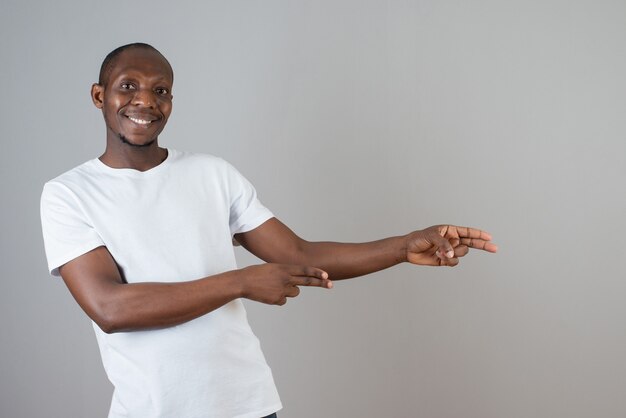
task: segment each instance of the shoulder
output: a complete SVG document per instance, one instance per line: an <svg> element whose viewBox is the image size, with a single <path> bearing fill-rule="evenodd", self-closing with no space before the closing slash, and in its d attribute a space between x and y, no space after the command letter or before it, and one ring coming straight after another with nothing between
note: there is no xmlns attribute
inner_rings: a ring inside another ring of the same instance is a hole
<svg viewBox="0 0 626 418"><path fill-rule="evenodd" d="M90 160L65 172L50 180L44 184L42 196L64 194L72 194L81 188L84 187L90 183L90 179L94 177L97 172L95 160Z"/></svg>
<svg viewBox="0 0 626 418"><path fill-rule="evenodd" d="M222 190L231 195L239 195L245 192L253 193L253 186L234 166L222 158L209 154L170 150L171 164L177 176L181 176L185 178L185 184L191 185L196 184L203 188L210 184L216 190Z"/></svg>
<svg viewBox="0 0 626 418"><path fill-rule="evenodd" d="M84 177L84 176L89 175L95 172L95 160L97 159L92 159L81 164L65 172L50 180L48 183L66 183L71 182Z"/></svg>
<svg viewBox="0 0 626 418"><path fill-rule="evenodd" d="M170 155L172 159L171 163L175 166L192 168L207 171L226 173L237 171L231 164L222 158L217 156L205 153L201 153L169 149Z"/></svg>

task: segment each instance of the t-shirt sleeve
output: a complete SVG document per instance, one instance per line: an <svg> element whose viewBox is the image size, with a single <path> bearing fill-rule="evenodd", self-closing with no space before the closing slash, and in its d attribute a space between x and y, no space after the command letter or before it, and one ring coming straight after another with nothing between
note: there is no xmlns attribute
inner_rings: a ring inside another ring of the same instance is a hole
<svg viewBox="0 0 626 418"><path fill-rule="evenodd" d="M227 172L228 186L230 198L230 210L229 223L231 236L235 234L249 231L256 228L274 216L271 211L264 206L259 200L255 189L249 181L231 165L227 163Z"/></svg>
<svg viewBox="0 0 626 418"><path fill-rule="evenodd" d="M40 206L43 237L49 271L54 276L59 277L59 267L72 260L104 244L101 238L87 218L80 206L76 197L69 188L59 183L46 183L42 193Z"/></svg>

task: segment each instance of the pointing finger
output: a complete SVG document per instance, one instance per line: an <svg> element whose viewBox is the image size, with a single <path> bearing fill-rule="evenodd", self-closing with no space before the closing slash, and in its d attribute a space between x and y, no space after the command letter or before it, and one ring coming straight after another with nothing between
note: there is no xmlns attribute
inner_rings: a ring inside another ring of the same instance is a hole
<svg viewBox="0 0 626 418"><path fill-rule="evenodd" d="M450 229L454 229L459 238L465 238L480 239L486 241L492 240L492 236L488 232L475 228L465 227L459 226L455 226Z"/></svg>
<svg viewBox="0 0 626 418"><path fill-rule="evenodd" d="M328 278L328 273L318 268L307 266L292 266L290 273L292 277L290 281L294 286L307 286L322 287L330 289L334 286Z"/></svg>
<svg viewBox="0 0 626 418"><path fill-rule="evenodd" d="M468 247L483 250L494 253L497 252L498 247L494 244L488 241L482 239L468 238L461 238L460 243Z"/></svg>
<svg viewBox="0 0 626 418"><path fill-rule="evenodd" d="M301 276L293 276L290 282L294 286L302 286L317 287L332 288L333 285L331 281L327 279L320 279L315 277Z"/></svg>
<svg viewBox="0 0 626 418"><path fill-rule="evenodd" d="M307 266L293 266L290 272L291 276L299 276L314 277L322 279L328 279L328 273L318 268Z"/></svg>

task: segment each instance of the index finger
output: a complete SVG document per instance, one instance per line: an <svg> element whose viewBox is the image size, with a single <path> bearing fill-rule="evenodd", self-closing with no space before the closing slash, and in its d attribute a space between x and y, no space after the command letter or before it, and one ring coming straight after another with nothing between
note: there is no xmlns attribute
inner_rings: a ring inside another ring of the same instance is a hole
<svg viewBox="0 0 626 418"><path fill-rule="evenodd" d="M289 270L289 274L293 276L314 277L314 278L327 279L328 277L328 273L321 269L309 266L299 266L295 265Z"/></svg>
<svg viewBox="0 0 626 418"><path fill-rule="evenodd" d="M460 241L461 244L471 248L488 251L493 253L497 252L498 247L494 244L490 242L481 239L469 238L462 238Z"/></svg>
<svg viewBox="0 0 626 418"><path fill-rule="evenodd" d="M332 283L330 280L307 276L295 276L291 278L291 283L295 286L321 287L328 288L332 288Z"/></svg>
<svg viewBox="0 0 626 418"><path fill-rule="evenodd" d="M475 228L459 226L453 226L459 238L467 238L478 239L486 241L492 241L492 236L488 232Z"/></svg>
<svg viewBox="0 0 626 418"><path fill-rule="evenodd" d="M291 281L294 286L310 286L330 288L332 287L332 282L328 278L328 273L318 268L306 266L292 266L294 267L290 273L292 276Z"/></svg>

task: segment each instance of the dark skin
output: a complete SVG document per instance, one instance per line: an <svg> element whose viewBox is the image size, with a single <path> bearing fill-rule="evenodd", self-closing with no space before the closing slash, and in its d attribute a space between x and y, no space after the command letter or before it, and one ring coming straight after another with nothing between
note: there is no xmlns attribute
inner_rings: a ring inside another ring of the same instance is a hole
<svg viewBox="0 0 626 418"><path fill-rule="evenodd" d="M99 247L61 266L60 272L71 293L86 313L107 333L167 327L180 324L206 314L238 298L245 298L267 304L284 305L288 298L299 296L300 285L332 289L332 281L361 276L405 262L431 266L455 266L471 248L492 252L498 251L488 233L478 229L448 225L435 226L403 235L366 243L309 242L301 238L275 217L253 230L235 235L235 239L245 248L266 263L185 282L169 283L144 282L128 284L122 278L114 259L105 247ZM107 147L100 160L112 168L124 168L146 171L158 165L167 157L167 150L158 146L158 136L164 128L172 109L172 92L173 75L169 64L157 51L134 47L121 53L104 85L94 84L91 91L92 101L103 113L107 129Z"/></svg>

